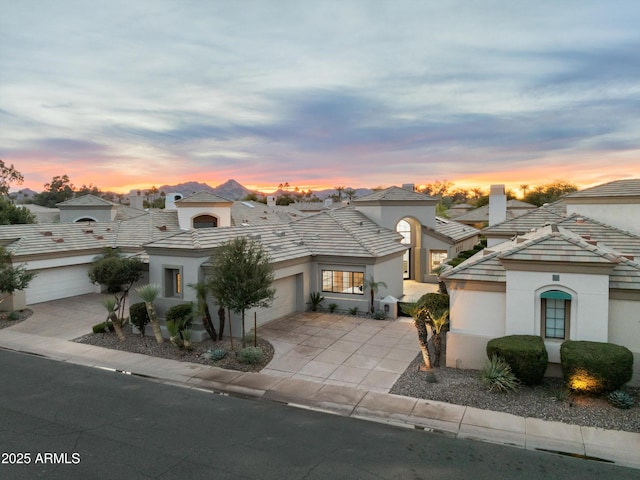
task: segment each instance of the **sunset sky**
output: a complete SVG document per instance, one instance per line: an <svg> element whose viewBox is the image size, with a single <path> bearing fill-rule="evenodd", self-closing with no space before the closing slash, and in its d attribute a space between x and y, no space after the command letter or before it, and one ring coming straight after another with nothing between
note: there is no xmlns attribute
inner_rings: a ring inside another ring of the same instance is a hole
<svg viewBox="0 0 640 480"><path fill-rule="evenodd" d="M61 0L0 0L0 159L15 166L26 177L23 186L39 191L56 175L68 174L76 187L86 183L117 192L196 180L214 186L233 178L249 188L272 190L280 183L314 189L345 185L353 188L425 183L446 179L460 186L543 184L558 178L585 186L620 178L640 177L640 4L637 0L425 1L275 0L263 1Z"/></svg>

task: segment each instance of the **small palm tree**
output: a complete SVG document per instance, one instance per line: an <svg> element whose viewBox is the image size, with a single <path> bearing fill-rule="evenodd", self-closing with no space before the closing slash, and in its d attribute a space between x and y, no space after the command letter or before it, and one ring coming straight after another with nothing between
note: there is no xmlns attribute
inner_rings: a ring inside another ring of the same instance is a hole
<svg viewBox="0 0 640 480"><path fill-rule="evenodd" d="M432 329L432 335L431 339L434 347L434 354L433 367L439 367L442 348L442 335L444 328L449 324L449 309L445 310L440 310L427 314L430 319L429 323Z"/></svg>
<svg viewBox="0 0 640 480"><path fill-rule="evenodd" d="M370 313L373 314L374 312L374 296L378 291L380 287L387 288L387 284L382 281L376 282L372 276L370 276L369 279L365 279L364 288L370 290Z"/></svg>
<svg viewBox="0 0 640 480"><path fill-rule="evenodd" d="M195 284L189 284L189 286L195 290L197 299L197 310L202 320L203 326L213 341L218 341L218 335L213 324L211 315L207 300L208 289L206 284L202 282Z"/></svg>
<svg viewBox="0 0 640 480"><path fill-rule="evenodd" d="M428 331L426 321L427 317L427 313L425 308L414 301L413 303L409 303L401 304L401 310L406 314L411 316L418 333L419 344L424 363L426 369L431 369L432 363L428 342Z"/></svg>
<svg viewBox="0 0 640 480"><path fill-rule="evenodd" d="M160 287L157 285L151 284L147 284L134 289L138 295L145 303L152 328L157 343L160 344L164 342L157 316L153 303L157 298L160 292Z"/></svg>
<svg viewBox="0 0 640 480"><path fill-rule="evenodd" d="M108 313L108 320L111 320L116 334L120 342L121 341L125 341L125 337L120 319L118 319L116 312L118 309L118 303L115 297L109 296L111 297L104 298L102 302L103 306L107 309Z"/></svg>

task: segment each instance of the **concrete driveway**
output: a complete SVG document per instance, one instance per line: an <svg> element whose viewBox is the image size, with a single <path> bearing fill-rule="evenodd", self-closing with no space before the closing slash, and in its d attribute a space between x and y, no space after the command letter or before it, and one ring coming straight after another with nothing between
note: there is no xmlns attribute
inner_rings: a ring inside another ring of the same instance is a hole
<svg viewBox="0 0 640 480"><path fill-rule="evenodd" d="M275 350L274 359L261 371L269 375L308 380L329 384L364 388L369 391L388 392L393 385L419 352L417 334L411 318L379 321L360 317L306 312L293 314L259 328L258 334L271 342Z"/></svg>
<svg viewBox="0 0 640 480"><path fill-rule="evenodd" d="M262 372L275 376L302 379L328 384L359 387L372 391L387 392L419 352L417 335L411 319L403 318L393 321L385 320L379 321L360 317L308 312L292 314L259 328L259 335L271 342L275 351L274 358ZM34 313L29 319L11 327L12 331L65 340L71 340L91 332L91 326L106 320L106 311L102 305L103 294L87 294L28 306Z"/></svg>

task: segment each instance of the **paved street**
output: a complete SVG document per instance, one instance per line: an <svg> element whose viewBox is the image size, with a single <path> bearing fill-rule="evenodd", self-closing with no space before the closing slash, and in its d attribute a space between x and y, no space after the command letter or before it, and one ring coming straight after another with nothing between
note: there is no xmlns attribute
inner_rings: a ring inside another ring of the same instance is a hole
<svg viewBox="0 0 640 480"><path fill-rule="evenodd" d="M439 478L508 479L575 478L586 479L637 479L637 471L604 463L452 438L444 435L389 426L289 407L266 401L257 401L217 395L196 390L158 384L149 380L92 368L77 366L0 350L2 393L0 397L1 418L0 443L4 461L13 462L18 458L7 454L29 453L29 465L0 464L0 478L5 479L139 479L271 479L369 479L416 479Z"/></svg>

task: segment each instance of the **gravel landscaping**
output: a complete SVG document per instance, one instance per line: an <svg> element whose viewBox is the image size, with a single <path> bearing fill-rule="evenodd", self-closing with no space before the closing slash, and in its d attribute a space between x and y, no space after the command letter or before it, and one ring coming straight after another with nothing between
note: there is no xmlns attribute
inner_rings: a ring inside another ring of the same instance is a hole
<svg viewBox="0 0 640 480"><path fill-rule="evenodd" d="M258 372L273 358L274 350L272 345L266 340L258 338L257 346L262 350L264 357L262 362L255 364L246 364L239 361L237 354L242 348L242 341L234 339L232 350L228 337L216 343L209 339L202 342L193 343L193 348L189 350L181 349L174 345L168 340L161 344L157 344L153 336L142 337L138 334L132 333L129 326L122 327L127 339L123 342L119 341L115 333L88 334L73 340L78 343L88 344L112 349L142 354L179 361L196 363L214 366L222 368L247 372ZM224 348L228 353L222 360L211 360L202 356L208 349ZM253 346L253 341L247 341L247 346Z"/></svg>
<svg viewBox="0 0 640 480"><path fill-rule="evenodd" d="M0 329L10 327L19 323L25 320L31 316L33 312L29 309L25 309L12 312L0 312Z"/></svg>
<svg viewBox="0 0 640 480"><path fill-rule="evenodd" d="M640 433L640 389L627 387L626 391L635 398L635 405L630 409L626 410L615 408L604 399L583 395L569 394L563 387L562 379L554 378L546 378L542 385L533 387L521 386L513 393L490 392L480 379L479 371L447 368L432 369L432 373L418 370L423 363L422 356L418 355L391 389L390 393L424 399L469 406L484 409L503 412L525 417L532 417L571 424ZM432 382L434 375L437 381Z"/></svg>

